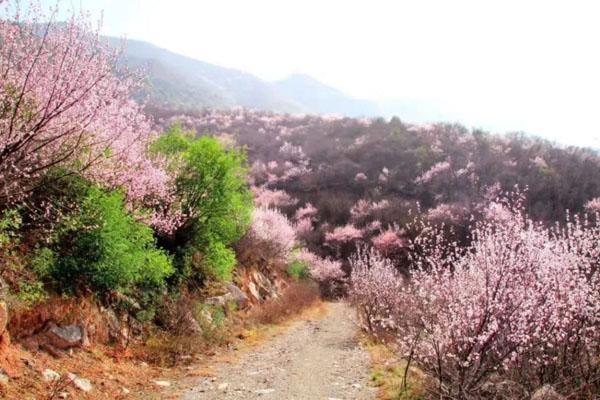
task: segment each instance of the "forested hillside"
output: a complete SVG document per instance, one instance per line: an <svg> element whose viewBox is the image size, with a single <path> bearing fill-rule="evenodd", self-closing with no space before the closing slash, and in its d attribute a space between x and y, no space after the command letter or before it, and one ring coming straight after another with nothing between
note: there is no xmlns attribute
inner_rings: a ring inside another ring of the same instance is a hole
<svg viewBox="0 0 600 400"><path fill-rule="evenodd" d="M419 211L427 214L430 220L464 227L472 213L481 214L485 203L502 192L511 191L517 186L527 193L526 207L536 220L550 222L564 218L565 212L583 212L587 203L600 195L600 158L595 151L576 147L562 148L542 139L520 134L497 135L477 130L471 131L457 124L416 125L402 122L398 117L388 121L381 119L326 118L314 116L290 116L239 110L228 112L209 111L183 115L163 110L153 110L158 122L164 127L177 122L195 130L198 135L210 135L234 142L246 148L251 166L251 175L263 201L281 208L291 217L300 208L310 203L315 209L315 228L308 236L311 245L322 248L327 235L338 227L354 227L371 236L366 229L370 224L378 224L384 229L395 224L403 225Z"/></svg>

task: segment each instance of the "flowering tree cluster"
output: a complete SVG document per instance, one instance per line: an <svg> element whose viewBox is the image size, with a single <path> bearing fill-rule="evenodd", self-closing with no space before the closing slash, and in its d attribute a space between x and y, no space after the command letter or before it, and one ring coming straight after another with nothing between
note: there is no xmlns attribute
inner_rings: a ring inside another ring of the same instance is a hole
<svg viewBox="0 0 600 400"><path fill-rule="evenodd" d="M0 195L6 201L22 199L51 167L61 167L79 173L108 186L126 188L128 199L140 200L150 196L168 197L168 176L159 166L145 155L145 146L152 137L149 124L138 106L131 98L132 91L137 87L138 79L126 71L116 71L117 52L101 41L97 31L91 28L84 17L73 17L66 23L42 22L45 17L34 1L24 10L17 2L6 2L4 13L10 18L0 20L0 77Z"/></svg>
<svg viewBox="0 0 600 400"><path fill-rule="evenodd" d="M395 269L391 261L372 248L359 247L356 253L351 256L350 261L351 269L349 298L358 310L361 324L363 328L376 336L394 328L395 320L395 314L399 306L398 301L400 300L398 295L402 287L402 279Z"/></svg>
<svg viewBox="0 0 600 400"><path fill-rule="evenodd" d="M150 128L150 123L139 106L130 98L140 81L139 76L115 67L120 53L101 40L97 29L92 28L85 15L71 17L66 23L56 23L51 16L45 15L34 0L24 7L17 2L9 1L3 5L6 18L0 20L0 131L0 203L7 204L26 200L51 170L53 179L59 179L63 176L78 174L106 188L124 190L130 208L141 206L152 209L153 213L144 215L147 222L164 231L171 231L179 222L179 216L164 212L164 206L173 201L172 179L165 170L164 160L148 155L147 146L154 137Z"/></svg>
<svg viewBox="0 0 600 400"><path fill-rule="evenodd" d="M294 228L286 216L277 210L261 207L253 211L251 224L246 236L242 241L238 247L247 254L241 258L254 262L262 262L283 264L287 262L294 247L296 239Z"/></svg>
<svg viewBox="0 0 600 400"><path fill-rule="evenodd" d="M322 284L329 284L333 281L338 280L338 281L343 279L345 275L342 269L342 264L340 261L329 258L323 258L303 248L300 253L296 258L298 260L307 264L308 264L311 277Z"/></svg>
<svg viewBox="0 0 600 400"><path fill-rule="evenodd" d="M342 262L331 258L321 257L305 249L302 249L299 254L295 256L295 259L308 267L310 277L318 282L322 293L326 296L331 296L335 294L336 290L344 285L345 281L345 273L342 267Z"/></svg>
<svg viewBox="0 0 600 400"><path fill-rule="evenodd" d="M361 230L350 224L334 228L334 231L328 232L325 236L325 241L332 243L345 243L354 241L362 238L363 234Z"/></svg>
<svg viewBox="0 0 600 400"><path fill-rule="evenodd" d="M282 207L293 206L297 204L298 200L289 195L288 193L282 190L271 190L264 186L259 187L255 187L252 189L254 193L254 200L257 206L262 207L273 207L278 208Z"/></svg>
<svg viewBox="0 0 600 400"><path fill-rule="evenodd" d="M415 181L417 183L427 183L431 181L436 177L446 172L451 170L451 165L449 161L443 161L435 164L428 170L421 175L416 178Z"/></svg>
<svg viewBox="0 0 600 400"><path fill-rule="evenodd" d="M600 273L598 266L600 259L600 228L584 219L573 218L565 224L549 228L534 222L524 214L520 200L502 202L512 218L476 223L471 232L472 242L466 248L444 240L443 230L428 227L411 244L413 259L411 274L407 282L400 284L395 274L395 267L374 252L359 252L352 260L352 297L365 317L367 328L374 332L385 331L393 333L401 354L437 378L438 383L433 389L438 395L453 398L480 398L490 387L490 378L499 374L531 391L545 384L559 384L565 392L580 393L582 397L598 389L600 342Z"/></svg>
<svg viewBox="0 0 600 400"><path fill-rule="evenodd" d="M374 248L386 257L391 257L396 253L408 248L408 243L403 236L404 232L396 225L392 225L371 239Z"/></svg>

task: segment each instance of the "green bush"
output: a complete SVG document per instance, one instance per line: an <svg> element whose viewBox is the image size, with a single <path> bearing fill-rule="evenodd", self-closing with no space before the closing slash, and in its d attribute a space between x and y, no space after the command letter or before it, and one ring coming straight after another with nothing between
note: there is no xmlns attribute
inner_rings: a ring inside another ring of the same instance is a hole
<svg viewBox="0 0 600 400"><path fill-rule="evenodd" d="M236 264L236 260L235 253L221 242L211 242L205 247L201 262L201 270L205 277L214 280L230 281L232 277L232 273Z"/></svg>
<svg viewBox="0 0 600 400"><path fill-rule="evenodd" d="M308 266L304 263L300 261L296 260L288 264L287 272L289 276L296 280L304 279L308 278L309 274Z"/></svg>
<svg viewBox="0 0 600 400"><path fill-rule="evenodd" d="M38 278L44 279L50 276L52 269L56 262L56 256L55 252L51 249L47 247L41 247L43 248L36 249L31 258L30 263L31 268Z"/></svg>
<svg viewBox="0 0 600 400"><path fill-rule="evenodd" d="M137 285L156 288L162 286L165 280L172 272L171 262L164 252L156 248L152 229L137 221L125 208L123 196L116 192L109 193L91 186L80 203L80 210L59 233L58 248L59 253L49 270L50 274L63 288L74 289L86 286L100 292L116 290L125 292ZM37 258L37 266L44 265L51 257L46 251Z"/></svg>
<svg viewBox="0 0 600 400"><path fill-rule="evenodd" d="M244 166L246 159L245 152L234 149L225 149L216 139L209 137L194 138L193 132L184 132L178 124L166 131L152 146L152 151L165 155L169 161L169 169L176 174L176 193L181 202L182 212L193 217L169 240L164 240L167 248L185 258L176 262L179 267L180 282L187 276L222 280L229 280L236 263L235 254L229 247L244 235L250 222L252 207L252 197L246 181L247 170Z"/></svg>
<svg viewBox="0 0 600 400"><path fill-rule="evenodd" d="M18 231L22 224L22 220L18 210L16 209L8 209L3 211L0 215L0 248L4 247L10 244L18 235Z"/></svg>

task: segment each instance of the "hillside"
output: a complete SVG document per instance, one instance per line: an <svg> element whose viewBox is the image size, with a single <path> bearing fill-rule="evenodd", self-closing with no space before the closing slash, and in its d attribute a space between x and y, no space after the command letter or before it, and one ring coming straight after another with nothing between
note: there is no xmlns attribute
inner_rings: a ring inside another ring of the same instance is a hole
<svg viewBox="0 0 600 400"><path fill-rule="evenodd" d="M273 85L254 76L237 70L222 67L183 56L142 41L128 40L123 60L130 66L147 68L148 76L148 85L145 89L145 93L151 102L179 108L200 108L204 107L221 108L230 108L238 106L284 112L299 112L303 109L292 100L280 94ZM111 43L117 45L121 40L110 38Z"/></svg>
<svg viewBox="0 0 600 400"><path fill-rule="evenodd" d="M311 113L320 114L336 114L350 116L371 116L378 115L380 111L376 103L370 101L351 98L335 88L325 85L307 75L299 74L293 74L285 79L275 82L275 86L285 95L294 100Z"/></svg>
<svg viewBox="0 0 600 400"><path fill-rule="evenodd" d="M338 250L327 245L325 238L335 227L354 226L364 230L373 222L385 228L394 224L402 225L411 219L411 213L419 209L433 220L464 227L470 214L480 212L481 204L500 193L513 190L517 186L527 194L527 209L535 219L543 221L562 220L567 210L581 212L588 201L600 196L600 158L595 151L575 147L560 148L545 140L523 135L495 135L454 124L413 125L394 118L390 122L380 119L325 118L314 116L298 117L240 110L229 112L209 111L183 115L165 110L155 110L155 114L163 128L178 121L202 135L206 134L231 139L247 149L254 184L263 188L262 197L293 217L299 208L309 203L316 208L316 222L307 238L312 249L331 256L340 256ZM352 246L343 249L342 256L347 256L354 250ZM290 198L274 195L273 191L284 191Z"/></svg>
<svg viewBox="0 0 600 400"><path fill-rule="evenodd" d="M306 75L295 74L277 82L269 82L244 72L204 62L177 54L143 41L128 40L122 62L131 67L144 69L147 73L147 85L138 96L147 99L151 104L180 109L196 109L203 108L230 109L236 107L243 107L260 110L288 113L334 114L349 116L375 116L381 113L379 106L373 101L355 99ZM118 38L109 38L112 45L118 46L121 42Z"/></svg>

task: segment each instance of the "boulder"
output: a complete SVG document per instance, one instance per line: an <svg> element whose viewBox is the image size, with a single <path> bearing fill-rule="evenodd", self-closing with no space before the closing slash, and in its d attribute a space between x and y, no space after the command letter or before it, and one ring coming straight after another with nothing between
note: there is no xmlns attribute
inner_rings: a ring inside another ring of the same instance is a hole
<svg viewBox="0 0 600 400"><path fill-rule="evenodd" d="M74 374L70 373L68 373L68 377L74 386L78 389L84 392L91 392L93 388L93 387L91 383L88 379L81 378Z"/></svg>
<svg viewBox="0 0 600 400"><path fill-rule="evenodd" d="M82 346L84 339L84 329L77 325L70 325L63 327L52 325L46 333L46 336L50 345L63 350Z"/></svg>
<svg viewBox="0 0 600 400"><path fill-rule="evenodd" d="M249 300L245 293L235 285L233 284L229 284L228 283L227 288L233 299L238 309L244 309L248 307L249 301Z"/></svg>
<svg viewBox="0 0 600 400"><path fill-rule="evenodd" d="M46 369L42 372L42 376L44 380L44 381L49 383L57 381L61 379L61 375L55 371L50 369Z"/></svg>
<svg viewBox="0 0 600 400"><path fill-rule="evenodd" d="M234 297L230 293L226 293L226 294L219 296L214 296L206 299L204 303L219 306L226 307L229 303L234 301Z"/></svg>

